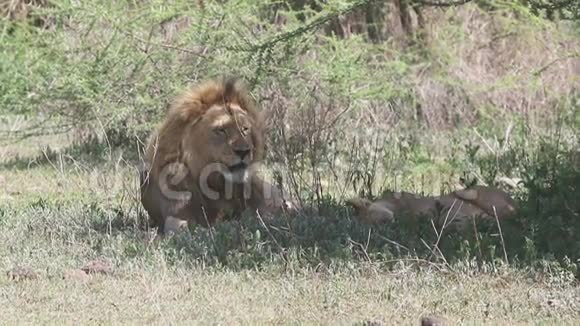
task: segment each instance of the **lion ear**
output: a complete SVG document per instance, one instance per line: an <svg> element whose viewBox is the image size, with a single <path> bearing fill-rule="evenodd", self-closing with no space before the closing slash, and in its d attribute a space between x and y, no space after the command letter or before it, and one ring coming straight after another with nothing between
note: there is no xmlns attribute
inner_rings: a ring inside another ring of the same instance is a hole
<svg viewBox="0 0 580 326"><path fill-rule="evenodd" d="M238 95L237 86L238 78L234 76L226 76L223 81L224 89L223 94L224 100L227 104L235 100L237 93Z"/></svg>
<svg viewBox="0 0 580 326"><path fill-rule="evenodd" d="M183 122L187 123L199 120L203 114L203 109L201 101L184 98L181 98L174 103L171 108L169 116L176 117Z"/></svg>
<svg viewBox="0 0 580 326"><path fill-rule="evenodd" d="M227 76L223 78L223 101L227 104L234 103L239 105L243 110L248 111L249 108L254 106L248 96L248 92L244 83L236 76Z"/></svg>

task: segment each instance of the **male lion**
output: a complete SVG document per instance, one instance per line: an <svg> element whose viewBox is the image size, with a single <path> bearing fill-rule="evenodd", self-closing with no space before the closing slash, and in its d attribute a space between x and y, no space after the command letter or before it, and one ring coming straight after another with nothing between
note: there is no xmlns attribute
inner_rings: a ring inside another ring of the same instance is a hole
<svg viewBox="0 0 580 326"><path fill-rule="evenodd" d="M464 189L455 191L450 194L437 197L425 197L406 192L392 193L387 193L380 199L374 202L360 198L350 198L346 203L355 208L355 215L361 222L369 224L378 224L390 222L399 217L414 218L422 216L432 218L437 226L456 229L463 229L469 224L470 218L492 219L496 216L501 219L513 217L516 212L515 203L508 194L496 188L480 186L474 186Z"/></svg>
<svg viewBox="0 0 580 326"><path fill-rule="evenodd" d="M257 210L262 214L271 214L292 204L284 201L280 190L261 180L257 175L256 162L262 158L264 147L260 117L247 93L233 77L219 81L212 80L202 83L185 92L172 103L165 119L152 135L147 145L144 160L144 168L141 172L141 201L150 218L152 226L156 226L161 233L174 232L186 226L188 222L209 226L221 220L239 216L246 209Z"/></svg>

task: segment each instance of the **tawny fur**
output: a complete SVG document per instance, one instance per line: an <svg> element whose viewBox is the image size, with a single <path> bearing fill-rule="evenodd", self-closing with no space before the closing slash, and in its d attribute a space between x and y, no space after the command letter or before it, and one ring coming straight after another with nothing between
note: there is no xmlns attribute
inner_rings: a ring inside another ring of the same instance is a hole
<svg viewBox="0 0 580 326"><path fill-rule="evenodd" d="M477 218L490 219L495 218L493 207L495 207L495 212L500 219L512 218L517 212L515 202L508 194L496 188L479 186L455 191L449 194L437 197L421 196L409 192L388 193L375 202L360 198L351 198L346 202L355 209L355 215L361 222L369 224L378 224L390 222L401 217L408 218L427 217L433 219L437 226L458 229L463 229L468 226L471 218Z"/></svg>
<svg viewBox="0 0 580 326"><path fill-rule="evenodd" d="M167 222L170 229L179 224L174 219L205 225L210 225L230 217L238 217L245 209L258 210L263 214L275 213L286 207L287 203L283 200L280 190L263 181L250 167L262 158L264 149L261 118L245 90L233 78L220 81L213 80L202 83L186 91L173 102L164 120L152 135L147 145L144 157L144 165L141 175L141 201L150 218L151 225L163 230L168 217L173 218ZM234 182L232 197L227 197L226 179L217 175L202 178L204 169L214 163L218 163L233 171L236 166L242 165L241 173L250 176ZM204 179L211 190L219 194L219 198L210 198L201 186L200 179ZM272 187L271 196L264 196L264 187ZM167 189L179 193L184 196L167 196ZM244 185L251 185L249 194L244 193Z"/></svg>
<svg viewBox="0 0 580 326"><path fill-rule="evenodd" d="M485 186L476 185L465 189L454 191L453 196L470 203L478 207L484 211L489 215L495 217L495 215L503 219L513 217L517 212L516 202L505 192L499 189Z"/></svg>

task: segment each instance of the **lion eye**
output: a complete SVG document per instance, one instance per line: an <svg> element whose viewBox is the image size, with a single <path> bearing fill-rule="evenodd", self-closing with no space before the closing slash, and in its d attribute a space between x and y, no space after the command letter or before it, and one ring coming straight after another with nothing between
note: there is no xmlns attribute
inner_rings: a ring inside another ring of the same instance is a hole
<svg viewBox="0 0 580 326"><path fill-rule="evenodd" d="M247 134L249 131L249 127L242 127L242 132L243 134Z"/></svg>
<svg viewBox="0 0 580 326"><path fill-rule="evenodd" d="M220 135L225 135L226 133L226 132L225 128L218 128L214 129L214 132Z"/></svg>

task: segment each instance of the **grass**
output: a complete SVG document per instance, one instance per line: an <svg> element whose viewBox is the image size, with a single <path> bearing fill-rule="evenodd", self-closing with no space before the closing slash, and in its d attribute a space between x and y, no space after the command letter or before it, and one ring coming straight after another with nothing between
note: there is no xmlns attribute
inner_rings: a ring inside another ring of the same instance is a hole
<svg viewBox="0 0 580 326"><path fill-rule="evenodd" d="M4 277L0 278L0 314L6 324L44 324L48 323L85 324L167 323L269 324L290 323L323 324L354 324L366 321L413 324L426 314L438 314L455 323L526 324L576 324L580 319L580 288L572 272L548 261L543 267L514 263L507 265L499 259L483 260L461 251L448 250L450 265L437 260L424 260L428 253L420 248L414 253L397 250L382 239L388 237L409 246L404 237L387 228L368 229L352 220L347 210L331 204L329 216L274 222L268 231L249 218L239 223L226 223L215 228L212 241L206 229L194 229L192 233L169 238L158 238L144 228L144 214L136 195L137 177L131 165L61 159L62 165L38 160L30 165L6 165L0 171L3 182L0 191L0 270L6 272L16 267L27 267L39 274L37 279L16 282ZM68 271L75 270L95 259L105 259L113 265L113 273L79 279L63 278ZM117 180L117 187L106 186L105 180ZM34 146L29 146L24 152L35 153Z"/></svg>
<svg viewBox="0 0 580 326"><path fill-rule="evenodd" d="M368 320L382 321L388 324L394 323L417 324L420 316L434 312L446 316L449 320L460 323L517 324L576 324L580 317L578 310L579 287L552 286L531 281L516 272L508 271L501 275L447 275L427 270L416 272L404 268L396 272L388 272L372 267L352 272L323 272L303 271L292 273L246 271L240 272L217 271L195 268L169 268L162 262L155 264L132 263L113 276L99 276L83 282L70 282L55 276L32 283L12 284L3 283L2 308L3 322L10 324L34 323L39 324L58 322L80 324L184 324L194 322L198 324L353 324Z"/></svg>

